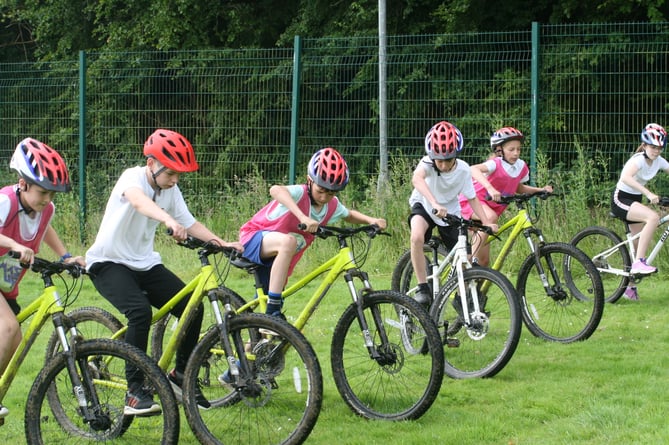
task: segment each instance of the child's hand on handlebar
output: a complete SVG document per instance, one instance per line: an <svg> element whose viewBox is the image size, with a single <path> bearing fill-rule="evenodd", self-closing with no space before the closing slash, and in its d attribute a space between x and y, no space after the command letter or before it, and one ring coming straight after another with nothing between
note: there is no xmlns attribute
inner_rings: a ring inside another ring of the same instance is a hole
<svg viewBox="0 0 669 445"><path fill-rule="evenodd" d="M310 218L306 218L302 220L301 221L300 229L303 230L307 232L314 233L318 230L319 226L319 222Z"/></svg>
<svg viewBox="0 0 669 445"><path fill-rule="evenodd" d="M446 217L447 213L447 209L441 206L438 205L433 207L432 213L436 216L440 218L442 218Z"/></svg>
<svg viewBox="0 0 669 445"><path fill-rule="evenodd" d="M165 226L167 227L167 233L173 238L178 241L183 241L187 239L188 233L186 228L173 219L171 219L165 222Z"/></svg>
<svg viewBox="0 0 669 445"><path fill-rule="evenodd" d="M387 223L385 219L381 218L373 218L370 224L378 226L381 230L383 230L387 227Z"/></svg>

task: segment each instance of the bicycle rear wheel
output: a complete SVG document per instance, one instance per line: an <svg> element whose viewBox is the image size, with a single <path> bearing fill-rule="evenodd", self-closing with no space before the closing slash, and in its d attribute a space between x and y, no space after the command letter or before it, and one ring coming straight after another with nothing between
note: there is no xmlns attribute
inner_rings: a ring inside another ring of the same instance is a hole
<svg viewBox="0 0 669 445"><path fill-rule="evenodd" d="M406 250L400 257L395 266L392 272L391 279L391 289L413 297L413 292L409 292L416 287L417 283L411 259L411 254L410 250ZM423 246L425 265L425 269L428 276L432 273L429 267L432 261L433 251L432 247L427 244ZM438 246L438 261L441 263L449 253L443 246ZM441 283L443 286L447 274L445 274ZM428 285L432 288L432 281L428 279Z"/></svg>
<svg viewBox="0 0 669 445"><path fill-rule="evenodd" d="M534 255L528 256L521 266L518 277L517 288L521 301L523 320L530 331L536 336L552 341L567 343L588 339L596 329L602 317L604 302L604 296L601 279L595 266L586 254L570 244L562 243L547 243L539 249L539 260L545 274L539 274ZM548 291L544 288L543 281L544 277L550 282Z"/></svg>
<svg viewBox="0 0 669 445"><path fill-rule="evenodd" d="M228 335L232 344L237 336L245 346L245 351L237 352L246 355L252 367L252 374L243 387L235 388L233 384L220 383L219 379L229 368L224 352L219 329L215 326L201 339L190 358L184 374L183 402L188 422L194 434L202 444L214 444L229 443L254 445L275 444L300 444L305 441L316 423L321 410L323 386L321 370L316 354L310 344L298 330L283 320L262 314L246 313L232 316L229 320ZM195 396L197 390L210 402L212 407L206 410L199 409ZM262 334L269 331L278 335Z"/></svg>
<svg viewBox="0 0 669 445"><path fill-rule="evenodd" d="M167 343L175 332L179 319L171 314L168 314L152 325L150 342L151 346L150 356L158 360L160 359ZM222 304L228 296L233 308L238 308L246 304L245 300L234 291L224 286L219 286L215 291L218 295L218 301ZM206 297L203 302L204 308L204 312L201 330L202 334L206 333L212 326L215 326L216 322L209 300Z"/></svg>
<svg viewBox="0 0 669 445"><path fill-rule="evenodd" d="M630 275L623 275L619 272L629 272L631 267L631 258L627 247L616 233L605 227L593 226L584 229L576 234L571 240L571 244L581 250L592 260L599 272L602 282L605 301L614 304L622 295L630 282ZM620 246L607 256L597 256L616 245Z"/></svg>
<svg viewBox="0 0 669 445"><path fill-rule="evenodd" d="M159 444L177 444L179 437L179 413L175 396L165 375L150 358L139 349L120 341L105 339L95 339L82 342L75 346L76 371L83 384L83 388L73 388L65 355L61 353L51 357L37 376L29 393L25 416L25 430L28 443L37 445L48 444L113 442L120 444L154 443ZM124 416L126 390L125 379L125 361L130 361L145 375L145 387L153 392L163 411L159 415L148 417ZM85 422L76 394L84 394L88 402L88 409L95 415L91 422Z"/></svg>
<svg viewBox="0 0 669 445"><path fill-rule="evenodd" d="M436 322L442 337L442 342L446 347L445 354L445 372L448 376L458 379L492 377L503 369L514 354L518 344L522 328L520 309L516 292L513 286L505 276L499 272L491 269L477 266L463 271L470 321L467 326L461 313L463 308L457 277L451 278L444 286L430 310L430 315ZM474 295L478 298L480 312L474 312Z"/></svg>
<svg viewBox="0 0 669 445"><path fill-rule="evenodd" d="M406 296L394 291L375 291L363 296L362 309L370 331L362 333L358 317L358 307L354 302L345 310L335 327L331 348L331 363L334 380L340 394L349 407L357 414L370 419L397 420L417 419L427 411L438 395L443 379L443 352L436 327L423 307ZM372 342L378 357L371 357L365 339ZM407 331L411 332L412 347L407 348Z"/></svg>

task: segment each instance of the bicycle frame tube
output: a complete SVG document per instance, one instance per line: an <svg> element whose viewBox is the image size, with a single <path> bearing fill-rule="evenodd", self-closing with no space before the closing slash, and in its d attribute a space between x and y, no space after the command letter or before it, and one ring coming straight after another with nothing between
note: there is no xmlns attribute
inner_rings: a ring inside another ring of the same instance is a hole
<svg viewBox="0 0 669 445"><path fill-rule="evenodd" d="M341 247L338 253L284 289L282 294L284 298L293 295L320 276L326 274L318 287L311 296L293 324L298 330L302 331L310 318L337 278L342 273L349 270L357 268L354 257L351 251L350 247ZM262 312L265 313L267 302L267 296L261 288L256 289L257 294L257 298L238 309L239 313L251 308L259 307Z"/></svg>
<svg viewBox="0 0 669 445"><path fill-rule="evenodd" d="M651 252L647 258L647 263L651 265L655 258L659 253L665 242L669 236L669 226L667 226L660 237L658 241ZM669 215L665 215L665 216L661 218L658 224L658 227L668 222L669 220ZM634 247L632 241L628 246ZM638 238L639 234L633 238ZM633 250L630 252L634 253Z"/></svg>
<svg viewBox="0 0 669 445"><path fill-rule="evenodd" d="M501 226L497 231L497 235L500 235L510 230L510 234L504 243L491 268L499 271L519 236L524 230L534 227L526 209L520 209L516 215ZM488 238L488 243L490 243L490 238Z"/></svg>
<svg viewBox="0 0 669 445"><path fill-rule="evenodd" d="M164 317L183 299L191 295L181 317L179 317L177 325L174 331L176 333L171 336L157 364L161 369L166 370L175 354L178 347L185 333L185 325L189 317L183 316L191 313L202 302L207 291L218 288L218 283L213 265L207 264L201 267L201 271L164 305L153 314L151 324L153 324ZM111 339L122 339L127 329L127 325L112 335Z"/></svg>
<svg viewBox="0 0 669 445"><path fill-rule="evenodd" d="M177 350L178 346L186 333L186 323L190 323L190 317L187 315L193 313L202 302L207 292L218 287L215 271L213 265L207 264L201 267L200 273L162 307L156 312L152 318L153 323L165 316L175 305L190 294L188 302L182 314L178 320L174 335L170 336L169 340L158 362L158 366L163 370L167 370L168 367Z"/></svg>
<svg viewBox="0 0 669 445"><path fill-rule="evenodd" d="M21 342L12 357L0 379L0 403L6 394L22 363L47 320L55 313L64 311L59 295L55 286L44 287L42 294L18 314L17 319L21 325L29 318L33 315L33 318L23 334Z"/></svg>

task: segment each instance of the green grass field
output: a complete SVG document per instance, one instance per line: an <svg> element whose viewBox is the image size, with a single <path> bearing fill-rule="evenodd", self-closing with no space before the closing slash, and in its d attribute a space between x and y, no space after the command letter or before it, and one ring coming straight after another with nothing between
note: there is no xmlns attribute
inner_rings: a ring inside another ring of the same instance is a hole
<svg viewBox="0 0 669 445"><path fill-rule="evenodd" d="M459 381L445 380L439 397L429 412L417 421L398 423L368 421L352 414L338 395L330 372L329 347L333 330L339 315L350 302L342 280L328 295L306 329L305 334L317 351L324 374L324 401L319 420L307 443L315 445L346 444L415 444L436 443L466 445L574 445L669 444L669 429L664 427L669 406L666 395L667 362L664 353L669 337L669 314L665 284L669 257L662 252L658 262L660 273L639 283L640 302L621 301L606 306L598 329L589 340L574 344L555 344L536 339L525 328L518 349L506 368L492 379ZM585 179L599 171L584 161L582 172L576 172L573 178L554 178L570 196L537 203L541 218L540 225L548 240L567 241L580 229L590 224L606 224L620 231L619 223L607 219L607 205L590 207L584 191L602 190L601 195L608 196L609 185ZM364 268L369 274L376 289L389 288L391 269L408 243L408 230L405 222L410 184L397 180L385 196L358 197L344 193L343 202L366 213L385 216L392 238L382 237L374 244ZM0 438L15 444L24 443L23 412L28 390L44 360L44 343L52 329L49 325L33 349L3 403L12 411L0 430ZM228 239L235 239L238 227L249 215L241 215L239 209L258 209L267 199L258 190L268 190L267 184L258 184L205 215L207 224ZM162 254L166 264L186 280L195 274L198 264L194 254L177 246L163 235L158 237L157 248ZM68 240L78 240L76 204L66 201L59 206L57 229ZM330 255L336 243L318 240L296 268L295 276L300 276L312 262ZM252 294L252 279L243 272L232 271L226 284L242 295ZM26 305L42 286L34 274L29 273L21 285L20 303ZM86 278L84 290L75 306L95 304L111 309ZM527 246L517 246L504 269L513 283L520 259L527 255ZM182 414L181 444L197 444ZM299 295L285 303L288 317L295 314L301 303ZM73 253L84 253L85 247L71 247ZM409 169L397 167L403 177Z"/></svg>
<svg viewBox="0 0 669 445"><path fill-rule="evenodd" d="M317 351L324 373L325 389L323 407L319 420L307 443L312 444L399 444L440 443L521 445L526 444L669 444L669 432L663 426L669 406L663 389L667 373L663 351L669 337L665 327L669 321L663 289L663 273L640 283L641 302L635 303L624 301L606 306L604 316L597 332L587 341L570 345L547 343L533 337L525 330L520 344L513 358L502 372L492 379L459 381L445 379L439 398L428 413L417 421L398 423L370 421L354 416L341 400L332 380L329 362L329 343L338 315L349 302L343 284L339 284L326 299L305 332ZM28 389L43 361L43 344L36 344L4 401L12 413L0 430L0 437L23 444L23 410ZM252 283L243 273L233 271L227 283L242 294L250 291ZM76 305L97 304L107 307L106 302L96 295L88 281ZM32 273L22 284L24 302L40 288ZM197 444L182 415L181 444ZM389 274L381 270L373 279L377 288L388 287ZM286 303L288 316L301 305L298 296ZM52 328L46 327L41 340L46 339Z"/></svg>

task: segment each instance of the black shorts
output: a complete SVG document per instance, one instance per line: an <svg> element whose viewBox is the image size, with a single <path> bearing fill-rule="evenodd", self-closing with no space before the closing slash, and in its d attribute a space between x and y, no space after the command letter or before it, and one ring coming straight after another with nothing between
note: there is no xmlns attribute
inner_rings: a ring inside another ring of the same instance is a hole
<svg viewBox="0 0 669 445"><path fill-rule="evenodd" d="M633 202L642 202L642 195L638 194L631 194L620 190L616 188L612 194L611 201L611 211L616 217L621 219L624 221L632 222L627 219L628 212Z"/></svg>
<svg viewBox="0 0 669 445"><path fill-rule="evenodd" d="M425 234L425 241L426 243L430 240L434 227L438 229L439 236L449 251L456 245L459 232L457 227L437 225L427 212L421 203L414 203L411 208L411 212L407 220L410 226L411 220L414 216L421 216L428 224L428 229Z"/></svg>

